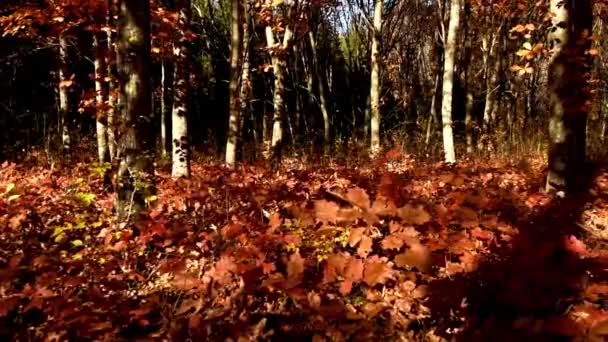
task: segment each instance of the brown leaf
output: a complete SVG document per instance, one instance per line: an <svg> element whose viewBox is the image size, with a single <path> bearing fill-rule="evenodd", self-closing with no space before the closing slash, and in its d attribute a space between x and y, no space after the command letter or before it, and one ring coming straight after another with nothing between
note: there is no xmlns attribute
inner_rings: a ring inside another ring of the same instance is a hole
<svg viewBox="0 0 608 342"><path fill-rule="evenodd" d="M395 233L388 236L381 241L381 246L383 250L391 250L389 249L399 250L404 244L405 243L403 237L401 234Z"/></svg>
<svg viewBox="0 0 608 342"><path fill-rule="evenodd" d="M424 246L420 244L416 244L409 249L404 253L397 255L394 260L396 265L400 267L415 267L422 272L426 272L430 271L432 265L431 254L429 250Z"/></svg>
<svg viewBox="0 0 608 342"><path fill-rule="evenodd" d="M352 247L356 246L361 240L366 229L367 228L351 228L349 232L349 246Z"/></svg>
<svg viewBox="0 0 608 342"><path fill-rule="evenodd" d="M286 284L287 288L292 288L300 284L302 280L302 278L304 271L304 263L305 259L301 257L300 252L296 252L291 255L287 264L287 280Z"/></svg>
<svg viewBox="0 0 608 342"><path fill-rule="evenodd" d="M344 271L344 277L352 280L356 282L362 280L363 276L364 264L363 260L352 255L348 260L348 262Z"/></svg>
<svg viewBox="0 0 608 342"><path fill-rule="evenodd" d="M429 214L422 206L414 207L409 204L405 206L398 209L398 216L407 224L412 224L421 225L426 223L430 221L431 217Z"/></svg>
<svg viewBox="0 0 608 342"><path fill-rule="evenodd" d="M364 273L363 280L366 284L370 286L374 286L378 284L384 284L388 280L392 278L392 268L386 261L375 256L367 260L365 264L365 268Z"/></svg>
<svg viewBox="0 0 608 342"><path fill-rule="evenodd" d="M339 209L340 209L338 203L332 202L325 200L318 200L314 202L314 209L316 218L321 221L330 222L335 222L336 220Z"/></svg>
<svg viewBox="0 0 608 342"><path fill-rule="evenodd" d="M392 216L396 215L397 209L393 201L387 198L382 197L376 199L370 209L370 212L378 216Z"/></svg>
<svg viewBox="0 0 608 342"><path fill-rule="evenodd" d="M368 195L365 190L358 187L354 188L352 188L347 191L346 195L346 199L353 204L361 208L368 209L369 209L370 205L370 200Z"/></svg>
<svg viewBox="0 0 608 342"><path fill-rule="evenodd" d="M383 303L367 303L362 307L362 311L369 317L367 318L373 318L375 317L387 308L387 304Z"/></svg>
<svg viewBox="0 0 608 342"><path fill-rule="evenodd" d="M357 254L362 257L366 257L372 250L372 247L373 241L369 236L365 235L361 237L361 241L360 242L359 247L357 250Z"/></svg>
<svg viewBox="0 0 608 342"><path fill-rule="evenodd" d="M347 258L344 254L332 254L327 258L325 265L322 283L327 284L333 282L337 279L337 276L343 274Z"/></svg>

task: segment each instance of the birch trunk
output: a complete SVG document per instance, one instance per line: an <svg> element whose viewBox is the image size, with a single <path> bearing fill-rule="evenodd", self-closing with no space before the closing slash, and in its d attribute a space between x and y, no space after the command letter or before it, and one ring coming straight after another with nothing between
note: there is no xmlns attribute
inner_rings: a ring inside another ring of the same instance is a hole
<svg viewBox="0 0 608 342"><path fill-rule="evenodd" d="M453 87L454 70L457 39L460 22L460 16L461 0L451 0L450 14L448 30L445 48L442 101L442 126L444 151L446 163L451 164L456 162L453 136L452 119L452 109Z"/></svg>
<svg viewBox="0 0 608 342"><path fill-rule="evenodd" d="M282 44L275 42L274 34L270 26L266 27L265 32L267 44L271 51L271 56L274 75L274 107L271 146L270 147L271 151L270 155L275 166L280 162L282 154L283 142L284 137L283 130L283 121L285 117L285 72L287 65L286 61L289 53L294 36L290 23L285 26L285 30ZM293 20L294 3L292 2L289 9L288 17Z"/></svg>
<svg viewBox="0 0 608 342"><path fill-rule="evenodd" d="M108 98L107 121L107 141L110 160L114 160L117 154L117 147L115 119L117 108L117 76L116 61L115 36L110 28L107 32L107 46L106 63L108 79ZM107 5L108 9L106 21L109 28L114 27L114 22L113 15L115 11L115 4L113 0L107 0Z"/></svg>
<svg viewBox="0 0 608 342"><path fill-rule="evenodd" d="M225 162L230 168L236 166L236 156L238 139L240 132L240 111L241 109L239 99L239 79L241 75L242 40L241 37L242 7L239 0L231 0L231 45L230 68L230 83L229 87L230 93L229 113L228 134L227 138Z"/></svg>
<svg viewBox="0 0 608 342"><path fill-rule="evenodd" d="M177 4L179 9L178 26L179 30L173 52L175 61L175 71L173 93L174 97L173 104L171 130L172 128L172 178L190 177L190 147L188 134L187 107L189 99L189 78L190 74L188 56L188 41L186 34L190 21L191 5L189 0L180 0Z"/></svg>
<svg viewBox="0 0 608 342"><path fill-rule="evenodd" d="M373 29L371 53L371 74L370 97L371 109L370 116L370 126L371 130L370 143L370 152L372 156L376 156L380 151L380 122L381 118L380 109L380 66L379 62L380 56L380 42L382 31L382 18L383 0L375 0L374 16L373 21Z"/></svg>
<svg viewBox="0 0 608 342"><path fill-rule="evenodd" d="M68 43L67 38L62 34L59 39L59 80L59 116L58 114L61 135L62 149L62 154L64 159L69 160L71 144L71 138L70 119L71 121L69 98L69 87L71 86L71 82L68 78L69 71L68 66Z"/></svg>
<svg viewBox="0 0 608 342"><path fill-rule="evenodd" d="M105 48L101 41L101 33L96 32L93 36L93 46L95 51L94 70L95 74L96 108L96 129L98 153L98 158L100 163L110 162L110 157L107 136L107 113L106 102L107 88L105 82L107 68L105 62Z"/></svg>

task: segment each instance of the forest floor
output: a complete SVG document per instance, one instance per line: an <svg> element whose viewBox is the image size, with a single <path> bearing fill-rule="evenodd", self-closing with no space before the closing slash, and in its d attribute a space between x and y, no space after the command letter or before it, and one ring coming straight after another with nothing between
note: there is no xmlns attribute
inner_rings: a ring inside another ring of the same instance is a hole
<svg viewBox="0 0 608 342"><path fill-rule="evenodd" d="M192 179L173 181L165 170L158 173L159 195L150 205L149 218L134 225L115 224L112 219L113 194L104 190L100 168L84 165L52 172L44 168L4 163L0 170L0 340L175 340L244 341L253 340L374 341L391 340L538 341L569 340L575 337L601 342L608 332L608 171L598 169L585 190L570 200L552 198L542 193L542 161L477 160L461 162L455 169L398 156L359 167L334 165L302 167L290 162L276 173L259 166L244 166L232 171L214 163L194 163Z"/></svg>

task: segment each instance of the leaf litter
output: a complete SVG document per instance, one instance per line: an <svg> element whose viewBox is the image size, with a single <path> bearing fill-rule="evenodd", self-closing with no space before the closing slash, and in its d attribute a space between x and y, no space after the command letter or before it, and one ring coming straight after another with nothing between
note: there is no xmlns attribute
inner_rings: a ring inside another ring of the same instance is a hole
<svg viewBox="0 0 608 342"><path fill-rule="evenodd" d="M556 338L561 337L600 338L608 334L608 256L605 239L600 239L608 212L608 173L600 171L589 191L570 201L555 200L540 192L541 169L523 172L507 161L464 162L454 169L409 160L406 168L397 169L394 162L354 170L340 166L318 169L282 168L277 174L258 166L244 166L234 171L215 164L194 164L192 179L174 181L165 172L159 172L159 194L146 219L135 224L119 224L113 220L111 193L104 192L103 180L84 165L59 172L4 163L0 173L0 334L4 338L126 340L136 339L279 340L296 337L318 341L363 340L450 340L454 338Z"/></svg>

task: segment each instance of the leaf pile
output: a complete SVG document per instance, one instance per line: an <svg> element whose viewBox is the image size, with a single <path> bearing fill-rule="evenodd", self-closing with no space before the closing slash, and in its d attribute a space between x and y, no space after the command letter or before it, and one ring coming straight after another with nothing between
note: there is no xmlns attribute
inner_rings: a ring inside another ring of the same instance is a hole
<svg viewBox="0 0 608 342"><path fill-rule="evenodd" d="M601 233L608 208L608 175L600 171L588 191L572 200L555 200L539 192L542 174L538 167L525 169L505 161L463 163L455 169L410 161L399 169L393 163L352 170L341 166L305 170L289 167L274 173L261 167L247 166L234 171L212 164L194 164L192 179L172 181L167 173L159 173L159 197L150 205L149 218L132 225L113 222L112 194L104 192L103 179L86 165L58 173L4 163L0 175L0 336L6 339L76 339L129 340L137 338L184 340L188 338L210 340L282 340L293 337L322 341L402 339L421 340L513 338L599 337L608 334L608 261Z"/></svg>

